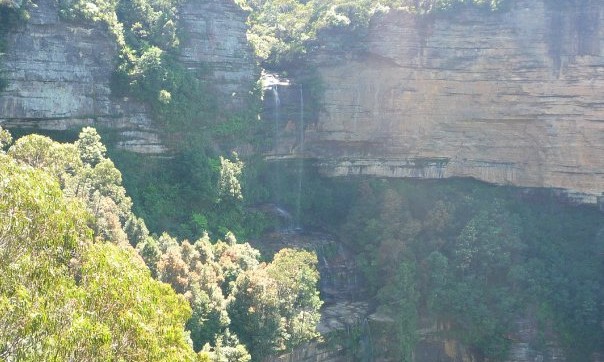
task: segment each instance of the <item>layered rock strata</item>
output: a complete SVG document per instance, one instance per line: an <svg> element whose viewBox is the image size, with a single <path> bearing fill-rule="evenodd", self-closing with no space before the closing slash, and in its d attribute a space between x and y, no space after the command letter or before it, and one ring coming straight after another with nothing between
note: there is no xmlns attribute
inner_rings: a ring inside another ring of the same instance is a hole
<svg viewBox="0 0 604 362"><path fill-rule="evenodd" d="M214 89L220 97L220 106L229 110L237 110L246 106L252 90L259 77L259 69L256 63L253 52L247 40L246 34L247 30L246 20L248 14L232 0L225 1L209 0L188 0L180 8L180 22L183 33L180 59L190 69L208 73L203 76L212 84Z"/></svg>
<svg viewBox="0 0 604 362"><path fill-rule="evenodd" d="M7 51L2 64L8 84L7 89L0 94L0 123L9 128L30 128L44 130L66 130L88 125L114 128L121 131L120 146L134 151L148 153L160 153L166 151L153 127L147 109L143 104L127 99L117 99L111 96L110 83L112 73L115 69L118 49L114 40L106 28L100 24L66 22L60 18L56 2L52 0L38 0L27 8L31 18L7 35Z"/></svg>
<svg viewBox="0 0 604 362"><path fill-rule="evenodd" d="M558 6L543 0L514 0L509 11L492 13L471 9L430 17L419 17L395 11L375 18L366 37L349 52L325 51L317 57L316 64L323 80L324 91L323 110L315 124L307 125L305 137L305 156L317 158L319 165L328 176L359 175L430 178L470 177L497 184L560 189L578 202L597 203L604 189L604 3L595 0L577 1L574 5Z"/></svg>
<svg viewBox="0 0 604 362"><path fill-rule="evenodd" d="M112 97L110 85L112 74L116 66L118 51L115 41L103 24L87 22L67 22L60 18L56 0L37 0L28 6L30 19L6 35L7 51L2 60L3 78L8 79L8 88L0 93L0 125L10 128L31 128L41 130L64 130L77 128L86 125L116 129L119 134L117 146L136 152L158 154L168 151L159 136L161 132L153 122L148 107L132 99ZM186 66L213 86L214 91L222 95L220 107L233 111L242 106L258 75L252 57L252 52L245 38L245 22L247 15L232 1L211 1L193 0L183 4L180 13L184 43L180 50L182 60Z"/></svg>

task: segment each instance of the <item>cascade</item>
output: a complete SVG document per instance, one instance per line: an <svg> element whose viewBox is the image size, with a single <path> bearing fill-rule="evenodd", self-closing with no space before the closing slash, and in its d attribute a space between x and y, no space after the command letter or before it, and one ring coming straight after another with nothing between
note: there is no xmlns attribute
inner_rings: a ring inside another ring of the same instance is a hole
<svg viewBox="0 0 604 362"><path fill-rule="evenodd" d="M280 109L280 99L277 85L273 85L272 90L274 99L275 111L275 121L274 119L275 125L275 148L278 144L279 127Z"/></svg>
<svg viewBox="0 0 604 362"><path fill-rule="evenodd" d="M275 210L278 216L279 216L287 220L291 220L292 218L291 214L288 211L277 205L275 205Z"/></svg>
<svg viewBox="0 0 604 362"><path fill-rule="evenodd" d="M271 89L272 90L274 101L274 139L273 152L278 153L278 149L280 141L280 109L281 103L279 95L278 85L274 84ZM275 205L279 205L281 201L281 171L278 161L273 165L274 169L274 176L275 184L274 197L274 201Z"/></svg>
<svg viewBox="0 0 604 362"><path fill-rule="evenodd" d="M300 156L298 162L298 186L296 204L296 229L301 229L301 214L302 188L303 184L304 162L304 105L303 88L300 84L300 111L299 134L298 140L299 146L298 152Z"/></svg>
<svg viewBox="0 0 604 362"><path fill-rule="evenodd" d="M285 209L277 205L274 205L274 207L275 213L279 220L279 223L284 231L286 231L293 230L294 226L294 220L291 214Z"/></svg>

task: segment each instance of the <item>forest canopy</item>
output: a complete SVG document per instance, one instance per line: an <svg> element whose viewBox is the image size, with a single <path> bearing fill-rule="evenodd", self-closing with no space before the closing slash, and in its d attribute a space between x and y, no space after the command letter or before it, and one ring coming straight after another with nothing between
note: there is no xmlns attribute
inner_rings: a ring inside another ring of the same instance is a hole
<svg viewBox="0 0 604 362"><path fill-rule="evenodd" d="M105 155L105 147L94 128L83 129L75 143L58 143L45 136L28 135L13 142L11 134L0 128L0 151L0 172L0 273L0 357L10 361L75 360L182 361L204 360L215 361L247 361L290 349L317 336L318 310L321 305L317 288L318 277L316 254L301 250L284 249L270 262L261 262L259 252L246 243L239 243L231 232L222 240L211 241L206 234L194 243L178 240L165 233L160 236L150 235L143 221L131 212L132 203L122 185L121 173ZM269 286L269 290L252 288L255 284ZM261 344L252 336L263 335ZM300 328L301 316L305 324Z"/></svg>

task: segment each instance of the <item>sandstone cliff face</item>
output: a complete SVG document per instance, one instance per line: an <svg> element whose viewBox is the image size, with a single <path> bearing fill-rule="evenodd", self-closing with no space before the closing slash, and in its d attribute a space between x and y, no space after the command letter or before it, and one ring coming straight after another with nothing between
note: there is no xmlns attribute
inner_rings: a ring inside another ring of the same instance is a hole
<svg viewBox="0 0 604 362"><path fill-rule="evenodd" d="M440 178L445 177L472 177L492 183L534 187L560 188L582 202L596 203L604 188L604 2L587 1L563 9L554 7L545 0L518 0L512 2L512 11L491 14L468 10L431 18L420 18L400 13L390 13L376 19L357 49L344 54L325 52L315 60L325 85L323 110L315 125L306 128L305 155L317 158L325 173L332 176L365 174L392 177Z"/></svg>
<svg viewBox="0 0 604 362"><path fill-rule="evenodd" d="M56 2L52 0L36 0L29 10L31 17L25 24L9 33L7 38L8 50L2 65L10 86L0 94L0 124L9 128L31 128L43 130L62 130L78 128L85 124L116 129L120 134L118 146L135 152L146 153L162 153L168 151L162 143L146 106L132 99L112 97L110 86L111 75L115 68L118 49L112 37L102 24L66 22L59 17ZM245 39L245 13L231 1L211 1L193 0L183 4L181 14L185 44L181 49L182 59L189 68L195 71L204 68L203 77L215 86L215 91L230 96L221 103L223 107L234 109L242 104L242 97L232 96L235 91L247 94L257 76L254 64L251 60L251 51Z"/></svg>
<svg viewBox="0 0 604 362"><path fill-rule="evenodd" d="M181 54L181 59L186 66L193 69L205 69L209 72L208 77L214 85L215 90L221 97L220 107L232 110L246 106L246 100L259 77L259 69L254 58L253 51L247 41L246 33L247 29L246 20L248 14L231 0L227 1L209 0L189 0L182 5L180 9L181 26L183 31Z"/></svg>
<svg viewBox="0 0 604 362"><path fill-rule="evenodd" d="M111 75L116 66L117 46L109 33L101 24L79 23L69 23L60 19L56 2L52 0L39 0L29 7L30 19L22 26L9 33L7 38L8 50L2 65L10 85L0 96L0 123L9 128L32 128L44 130L63 130L89 125L113 127L122 131L121 146L135 151L157 153L165 150L153 128L151 120L144 105L125 99L112 99L109 86Z"/></svg>

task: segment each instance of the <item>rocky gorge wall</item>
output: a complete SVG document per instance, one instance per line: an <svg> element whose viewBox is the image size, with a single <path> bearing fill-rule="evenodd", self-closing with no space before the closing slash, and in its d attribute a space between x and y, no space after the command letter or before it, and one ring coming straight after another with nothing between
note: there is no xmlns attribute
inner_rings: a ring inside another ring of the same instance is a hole
<svg viewBox="0 0 604 362"><path fill-rule="evenodd" d="M465 9L442 15L419 17L403 13L391 12L373 19L366 37L359 40L350 51L335 50L328 43L338 34L328 34L324 38L328 46L313 60L323 80L324 93L321 112L313 124L308 119L305 132L304 156L317 159L323 173L330 176L359 175L429 178L470 177L497 184L560 189L578 202L597 203L604 190L604 3L595 0L577 1L575 5L554 6L552 1L514 0L509 11L491 13L473 9ZM296 154L295 144L288 147Z"/></svg>
<svg viewBox="0 0 604 362"><path fill-rule="evenodd" d="M604 83L604 4L594 0L575 1L576 5L554 6L548 1L511 0L511 10L493 14L470 9L425 18L394 12L375 17L367 34L350 51L333 50L338 37L323 36L326 49L313 60L323 81L322 109L315 118L306 120L303 156L315 158L326 176L365 174L392 177L442 178L447 177L472 177L492 183L560 189L580 202L597 203L604 190L604 103L601 94ZM36 0L29 6L30 20L10 32L6 38L8 51L3 58L4 77L10 84L0 95L0 124L9 128L32 128L44 130L67 130L90 124L119 130L119 147L142 153L161 153L166 151L147 106L132 99L112 97L110 83L118 48L103 25L86 22L66 22L59 17L56 3L51 0ZM247 14L232 1L188 0L180 6L181 43L180 58L184 65L209 80L221 103L221 109L237 109L243 106L259 74L245 35ZM294 137L280 139L293 144L277 146L278 155L299 153L298 115L281 121Z"/></svg>
<svg viewBox="0 0 604 362"><path fill-rule="evenodd" d="M140 151L159 152L164 150L152 127L148 111L144 105L124 99L112 99L109 85L112 73L115 68L118 49L107 29L100 24L83 23L79 24L65 22L60 18L56 2L52 0L39 0L28 6L29 20L11 31L6 37L7 49L2 65L4 76L8 81L8 88L0 94L0 125L9 128L32 128L46 130L64 130L94 124L122 129L125 137L123 145Z"/></svg>
<svg viewBox="0 0 604 362"><path fill-rule="evenodd" d="M118 98L112 95L110 85L112 74L117 63L118 48L112 36L103 24L88 22L67 22L60 17L56 0L35 0L28 5L29 19L9 32L6 37L7 51L2 61L3 77L8 80L8 88L0 93L0 125L9 128L28 128L40 130L59 130L76 129L84 125L92 125L119 130L118 147L136 152L156 154L167 152L166 148L159 136L161 132L154 123L148 106L130 98ZM247 14L232 1L189 0L181 5L180 14L183 44L179 50L182 62L194 74L199 74L212 85L212 90L221 97L220 107L235 110L244 105L245 97L255 84L258 74L245 34Z"/></svg>
<svg viewBox="0 0 604 362"><path fill-rule="evenodd" d="M231 110L238 110L247 105L246 100L250 97L250 92L255 86L260 74L253 52L247 40L247 26L246 21L248 14L243 10L232 0L188 0L180 6L180 19L183 32L180 59L189 69L209 69L208 78L213 85L213 89L220 97L220 107Z"/></svg>

